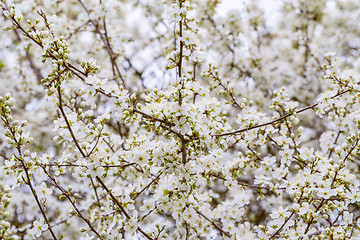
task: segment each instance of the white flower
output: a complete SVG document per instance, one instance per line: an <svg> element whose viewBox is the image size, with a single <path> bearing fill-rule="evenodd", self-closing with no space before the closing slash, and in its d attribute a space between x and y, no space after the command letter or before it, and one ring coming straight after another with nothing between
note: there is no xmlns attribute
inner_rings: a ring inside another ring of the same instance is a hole
<svg viewBox="0 0 360 240"><path fill-rule="evenodd" d="M43 219L42 219L39 221L35 220L33 223L33 227L30 231L30 233L35 235L36 237L40 237L43 231L46 231L48 229L48 225L45 223Z"/></svg>
<svg viewBox="0 0 360 240"><path fill-rule="evenodd" d="M10 16L10 12L8 11L3 11L3 13L5 17L9 17Z"/></svg>
<svg viewBox="0 0 360 240"><path fill-rule="evenodd" d="M131 234L135 232L137 229L138 228L137 221L135 218L132 218L127 221L123 223L126 223L124 227L124 229L127 233Z"/></svg>
<svg viewBox="0 0 360 240"><path fill-rule="evenodd" d="M312 210L312 209L309 204L310 203L304 202L299 209L299 214L302 215L306 214Z"/></svg>
<svg viewBox="0 0 360 240"><path fill-rule="evenodd" d="M38 197L41 198L46 198L52 194L53 192L53 190L47 187L48 186L44 183L46 182L42 182L40 186L35 186L34 188L36 192Z"/></svg>
<svg viewBox="0 0 360 240"><path fill-rule="evenodd" d="M88 234L84 235L86 236L79 237L81 238L78 240L91 240L95 237Z"/></svg>
<svg viewBox="0 0 360 240"><path fill-rule="evenodd" d="M143 212L144 215L148 214L149 212L155 208L155 201L152 199L148 200L144 200L143 204L144 205L140 206L139 210Z"/></svg>

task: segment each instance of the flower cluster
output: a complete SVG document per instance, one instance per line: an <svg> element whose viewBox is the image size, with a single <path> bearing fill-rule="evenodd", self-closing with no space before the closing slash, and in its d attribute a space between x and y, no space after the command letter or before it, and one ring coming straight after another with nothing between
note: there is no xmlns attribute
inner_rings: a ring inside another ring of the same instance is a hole
<svg viewBox="0 0 360 240"><path fill-rule="evenodd" d="M360 4L355 1L294 0L282 1L277 11L277 22L271 22L259 4L260 0L244 1L225 15L218 10L222 7L219 1L162 0L120 1L22 1L0 0L4 17L0 21L5 27L0 39L0 161L0 239L115 239L267 239L358 239L360 210L360 132L359 29L354 25L360 13Z"/></svg>

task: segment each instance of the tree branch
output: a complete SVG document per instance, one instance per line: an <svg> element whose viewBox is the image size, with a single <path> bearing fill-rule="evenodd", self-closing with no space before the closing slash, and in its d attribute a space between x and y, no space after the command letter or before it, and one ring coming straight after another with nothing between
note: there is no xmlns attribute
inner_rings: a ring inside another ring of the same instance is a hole
<svg viewBox="0 0 360 240"><path fill-rule="evenodd" d="M123 207L122 205L116 198L100 178L101 177L96 176L97 181L98 181L110 196L115 204L119 207L121 212L125 215L127 219L131 219L131 217L126 211ZM146 233L138 226L137 229L140 233L142 233L144 237L145 237L149 240L155 240L152 238Z"/></svg>

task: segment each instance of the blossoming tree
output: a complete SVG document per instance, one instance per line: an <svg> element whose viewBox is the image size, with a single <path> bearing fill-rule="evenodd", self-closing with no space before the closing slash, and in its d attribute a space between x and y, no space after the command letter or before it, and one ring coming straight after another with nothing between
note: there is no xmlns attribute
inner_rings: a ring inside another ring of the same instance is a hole
<svg viewBox="0 0 360 240"><path fill-rule="evenodd" d="M235 2L241 7L222 16L218 12L219 0L53 0L1 0L2 11L0 42L0 118L0 239L149 239L360 239L359 143L360 137L360 29L357 21L360 14L360 1L354 0L285 0L281 3L276 24L270 24L257 0Z"/></svg>

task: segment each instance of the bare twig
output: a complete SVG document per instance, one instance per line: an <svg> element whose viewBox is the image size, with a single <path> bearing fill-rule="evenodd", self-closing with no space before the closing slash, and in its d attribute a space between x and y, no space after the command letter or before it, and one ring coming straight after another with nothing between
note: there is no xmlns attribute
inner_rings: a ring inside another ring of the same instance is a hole
<svg viewBox="0 0 360 240"><path fill-rule="evenodd" d="M97 192L97 188L94 183L92 176L91 179L90 177L91 183L93 187L95 195L97 200L98 205L99 209L101 206L99 197Z"/></svg>

